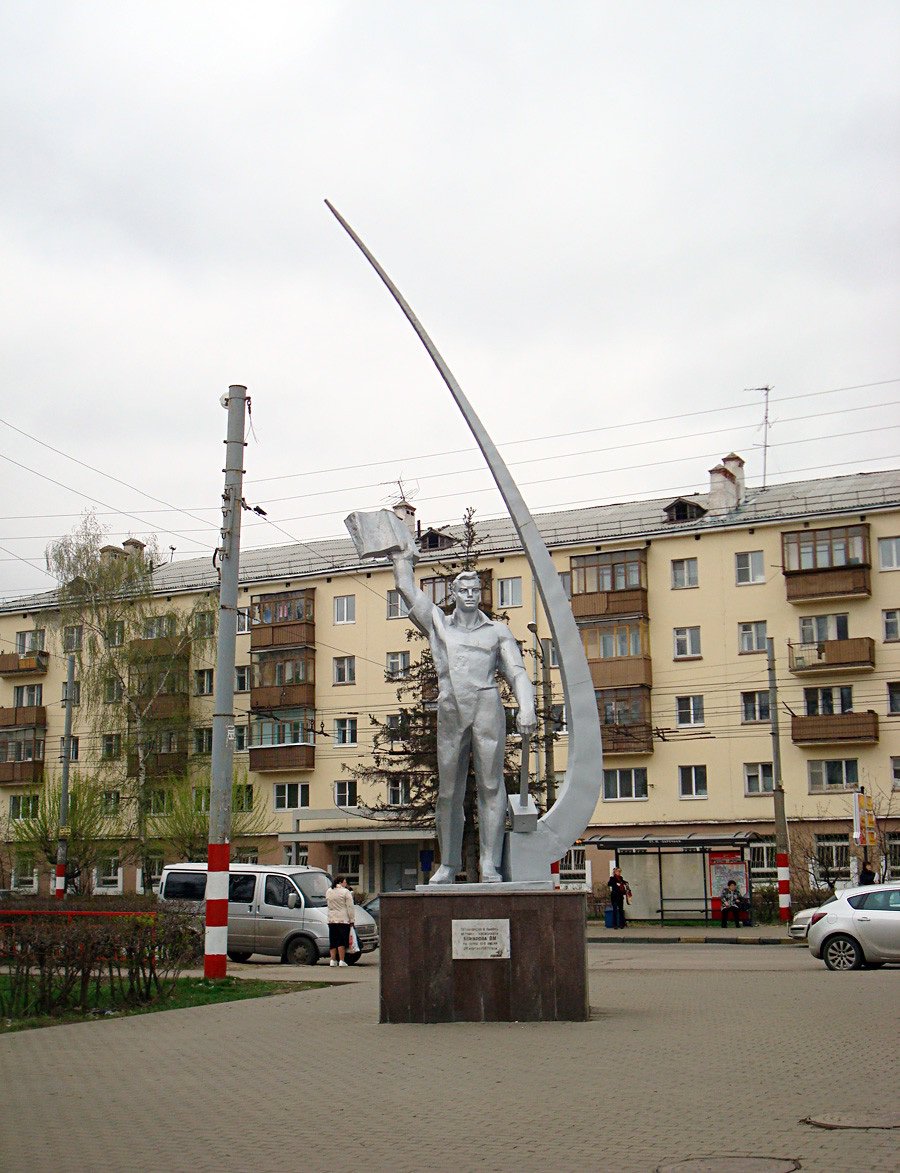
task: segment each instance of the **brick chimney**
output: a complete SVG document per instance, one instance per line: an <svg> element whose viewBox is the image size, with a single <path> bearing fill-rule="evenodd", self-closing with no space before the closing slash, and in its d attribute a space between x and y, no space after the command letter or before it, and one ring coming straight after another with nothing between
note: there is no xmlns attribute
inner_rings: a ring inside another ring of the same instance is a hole
<svg viewBox="0 0 900 1173"><path fill-rule="evenodd" d="M416 533L415 516L416 511L414 506L404 499L402 499L392 506L392 510L397 517L405 524L414 537Z"/></svg>
<svg viewBox="0 0 900 1173"><path fill-rule="evenodd" d="M709 503L709 515L714 517L724 515L736 508L739 502L737 477L723 462L709 470L710 480Z"/></svg>
<svg viewBox="0 0 900 1173"><path fill-rule="evenodd" d="M138 558L142 555L145 548L145 544L134 538L129 538L123 542L123 549L127 555Z"/></svg>

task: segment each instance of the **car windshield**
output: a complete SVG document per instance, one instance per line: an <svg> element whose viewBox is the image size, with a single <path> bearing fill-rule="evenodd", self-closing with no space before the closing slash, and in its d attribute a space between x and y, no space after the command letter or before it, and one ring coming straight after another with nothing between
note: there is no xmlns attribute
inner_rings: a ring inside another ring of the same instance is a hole
<svg viewBox="0 0 900 1173"><path fill-rule="evenodd" d="M326 903L325 894L331 886L330 878L323 872L308 872L306 873L292 873L291 878L302 893L307 907L324 907Z"/></svg>

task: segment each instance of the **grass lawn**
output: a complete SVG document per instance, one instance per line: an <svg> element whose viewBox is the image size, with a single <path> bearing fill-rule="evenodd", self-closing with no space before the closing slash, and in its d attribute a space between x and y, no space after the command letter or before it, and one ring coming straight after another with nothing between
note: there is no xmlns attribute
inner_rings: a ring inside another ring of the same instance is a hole
<svg viewBox="0 0 900 1173"><path fill-rule="evenodd" d="M272 996L321 988L330 984L325 982L294 982L267 980L249 980L230 977L216 981L195 977L182 977L177 980L171 996L158 1002L110 1011L101 1009L84 1014L68 1011L57 1016L46 1016L18 1019L0 1018L0 1034L55 1025L77 1023L181 1009L246 999ZM8 990L9 978L0 974L0 1002Z"/></svg>

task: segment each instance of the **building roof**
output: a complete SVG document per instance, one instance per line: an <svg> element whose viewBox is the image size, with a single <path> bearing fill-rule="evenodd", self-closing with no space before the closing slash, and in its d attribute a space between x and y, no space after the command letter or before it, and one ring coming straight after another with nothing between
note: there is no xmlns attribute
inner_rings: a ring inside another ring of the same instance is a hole
<svg viewBox="0 0 900 1173"><path fill-rule="evenodd" d="M859 473L746 489L743 501L728 513L680 522L667 521L665 509L673 503L671 497L606 504L539 514L534 518L548 549L629 541L763 524L783 524L812 517L835 517L900 507L900 470ZM298 583L305 578L370 569L374 563L361 563L350 538L280 544L276 546L241 550L240 581L243 585ZM215 589L219 579L209 556L161 565L153 574L160 595ZM509 518L477 520L481 556L518 552L522 548ZM0 602L0 613L40 610L54 605L55 591ZM444 561L453 554L451 549L424 553L423 562ZM708 509L709 493L695 493L682 498ZM440 531L454 537L462 537L462 525L442 527Z"/></svg>

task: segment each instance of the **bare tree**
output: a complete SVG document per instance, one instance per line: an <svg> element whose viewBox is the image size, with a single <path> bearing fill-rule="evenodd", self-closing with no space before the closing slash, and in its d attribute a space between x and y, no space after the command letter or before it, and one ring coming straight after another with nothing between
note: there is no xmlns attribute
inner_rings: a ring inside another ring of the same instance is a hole
<svg viewBox="0 0 900 1173"><path fill-rule="evenodd" d="M208 762L202 768L192 771L189 778L174 779L157 789L151 799L152 811L148 821L148 832L164 851L178 860L190 861L206 859L209 835L210 766ZM275 825L249 781L245 770L236 770L232 790L231 851L233 860L244 842L269 834Z"/></svg>

